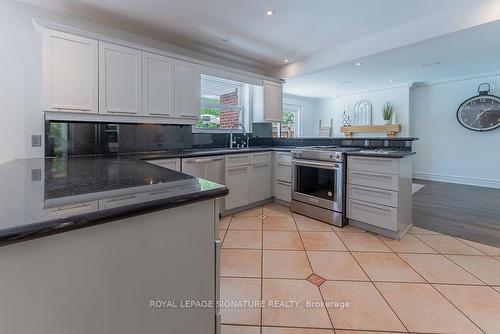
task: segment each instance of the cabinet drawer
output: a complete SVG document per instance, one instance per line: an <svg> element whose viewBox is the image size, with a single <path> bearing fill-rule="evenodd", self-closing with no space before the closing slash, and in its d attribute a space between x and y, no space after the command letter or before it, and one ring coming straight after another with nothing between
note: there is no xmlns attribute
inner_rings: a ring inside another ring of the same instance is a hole
<svg viewBox="0 0 500 334"><path fill-rule="evenodd" d="M352 170L363 171L374 173L398 174L399 159L389 158L367 157L350 156L348 159L348 170Z"/></svg>
<svg viewBox="0 0 500 334"><path fill-rule="evenodd" d="M394 208L351 199L347 199L347 217L364 223L393 231L397 231L397 209Z"/></svg>
<svg viewBox="0 0 500 334"><path fill-rule="evenodd" d="M285 202L291 202L291 184L285 182L277 181L275 184L275 198L281 200Z"/></svg>
<svg viewBox="0 0 500 334"><path fill-rule="evenodd" d="M249 165L250 163L250 155L248 154L236 154L232 155L227 155L225 158L225 164L226 168L241 166Z"/></svg>
<svg viewBox="0 0 500 334"><path fill-rule="evenodd" d="M251 156L251 164L260 164L271 163L272 157L272 153L270 152L264 152L262 153L253 153Z"/></svg>
<svg viewBox="0 0 500 334"><path fill-rule="evenodd" d="M276 163L280 163L286 165L291 165L291 162L292 158L290 153L286 152L277 152L276 155Z"/></svg>
<svg viewBox="0 0 500 334"><path fill-rule="evenodd" d="M125 196L121 196L107 199L99 200L99 205L100 209L110 209L127 205L135 204L141 202L142 198L138 195L123 195Z"/></svg>
<svg viewBox="0 0 500 334"><path fill-rule="evenodd" d="M353 199L361 200L382 205L385 205L397 208L398 202L398 192L389 190L384 190L380 189L361 186L354 185L350 184L347 189L347 197Z"/></svg>
<svg viewBox="0 0 500 334"><path fill-rule="evenodd" d="M391 190L396 191L398 190L398 176L389 174L379 174L357 171L348 171L348 182L349 184L365 186L378 188Z"/></svg>
<svg viewBox="0 0 500 334"><path fill-rule="evenodd" d="M276 165L276 171L275 169L276 175L276 180L278 181L291 182L291 173L292 167L289 165L278 162Z"/></svg>

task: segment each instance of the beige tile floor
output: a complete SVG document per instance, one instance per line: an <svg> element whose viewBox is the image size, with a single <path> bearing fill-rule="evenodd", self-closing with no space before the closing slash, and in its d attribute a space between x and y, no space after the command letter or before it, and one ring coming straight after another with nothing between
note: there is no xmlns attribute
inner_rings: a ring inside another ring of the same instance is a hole
<svg viewBox="0 0 500 334"><path fill-rule="evenodd" d="M350 227L339 228L290 212L289 208L272 203L222 219L219 225L219 235L222 241L221 266L221 299L227 301L245 301L251 304L222 309L222 334L338 334L445 333L470 334L479 333L500 334L500 249L414 227L400 242Z"/></svg>

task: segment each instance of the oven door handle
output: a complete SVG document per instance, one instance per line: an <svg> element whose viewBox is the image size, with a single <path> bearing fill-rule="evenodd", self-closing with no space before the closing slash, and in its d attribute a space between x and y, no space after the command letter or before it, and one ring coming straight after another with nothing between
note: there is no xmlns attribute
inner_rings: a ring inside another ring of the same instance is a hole
<svg viewBox="0 0 500 334"><path fill-rule="evenodd" d="M293 159L292 161L292 165L296 166L315 167L316 167L333 170L340 170L341 166L337 163L329 163L317 162L301 160Z"/></svg>

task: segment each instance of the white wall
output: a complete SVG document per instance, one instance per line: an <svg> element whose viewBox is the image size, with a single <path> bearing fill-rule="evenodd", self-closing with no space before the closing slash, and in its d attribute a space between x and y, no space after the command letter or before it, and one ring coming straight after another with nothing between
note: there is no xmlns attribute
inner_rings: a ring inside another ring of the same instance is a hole
<svg viewBox="0 0 500 334"><path fill-rule="evenodd" d="M336 112L335 109L335 98L324 98L316 101L314 107L314 113L309 121L313 127L312 132L312 136L315 137L319 136L319 127L320 119L322 127L326 127L330 126L332 117L335 123ZM337 127L334 123L334 128Z"/></svg>
<svg viewBox="0 0 500 334"><path fill-rule="evenodd" d="M303 137L309 137L318 136L314 132L314 124L313 124L315 112L314 108L316 99L304 97L297 96L288 94L285 94L283 100L284 104L290 104L300 106L301 109L299 123L300 121L300 131L298 136Z"/></svg>
<svg viewBox="0 0 500 334"><path fill-rule="evenodd" d="M451 182L494 187L500 188L500 151L498 147L500 140L500 129L480 133L469 130L461 126L456 119L456 112L458 107L464 100L477 94L477 88L480 83L487 82L491 84L492 95L500 95L500 74L494 75L478 76L464 79L422 84L411 89L412 121L412 134L421 139L413 144L417 154L414 160L414 176L422 178L447 182Z"/></svg>
<svg viewBox="0 0 500 334"><path fill-rule="evenodd" d="M409 114L410 110L409 103L409 86L395 87L396 88L379 89L355 93L329 98L321 99L316 102L314 107L314 111L309 122L314 125L314 135L318 136L319 120L321 120L323 126L329 126L331 120L333 117L333 137L344 137L339 128L343 125L342 120L342 113L345 107L347 110L352 119L352 110L356 102L366 99L372 103L372 124L384 124L382 113L382 107L386 101L391 101L394 107L395 118L395 122L401 124L401 131L397 136L408 136L410 133L410 119ZM354 134L354 137L378 136L385 137L384 133L363 133L359 134Z"/></svg>
<svg viewBox="0 0 500 334"><path fill-rule="evenodd" d="M0 63L0 100L2 117L0 123L0 163L19 157L41 157L44 151L40 148L31 148L30 138L32 134L43 135L43 118L41 110L41 40L34 30L30 15L24 10L19 10L26 6L9 1L0 1L0 8Z"/></svg>
<svg viewBox="0 0 500 334"><path fill-rule="evenodd" d="M382 113L383 105L389 100L393 106L393 119L394 123L401 124L401 132L396 136L408 136L410 132L410 104L409 99L410 94L408 85L399 87L373 90L341 96L338 96L335 100L335 108L336 112L334 116L334 136L343 136L339 129L342 124L342 113L344 108L348 110L352 120L352 113L354 105L359 101L367 99L372 105L372 125L379 125L384 124ZM369 136L382 137L386 137L386 133L360 133L353 136L356 137L364 137Z"/></svg>

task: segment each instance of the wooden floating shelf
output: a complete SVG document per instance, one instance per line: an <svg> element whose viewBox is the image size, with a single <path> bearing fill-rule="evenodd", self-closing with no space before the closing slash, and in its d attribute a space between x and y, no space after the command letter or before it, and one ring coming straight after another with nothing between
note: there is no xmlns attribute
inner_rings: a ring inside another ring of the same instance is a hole
<svg viewBox="0 0 500 334"><path fill-rule="evenodd" d="M352 138L354 133L361 133L380 132L385 132L388 138L395 138L396 134L401 131L401 124L394 124L392 125L381 125L349 126L345 126L341 127L341 132L344 133L347 138Z"/></svg>

